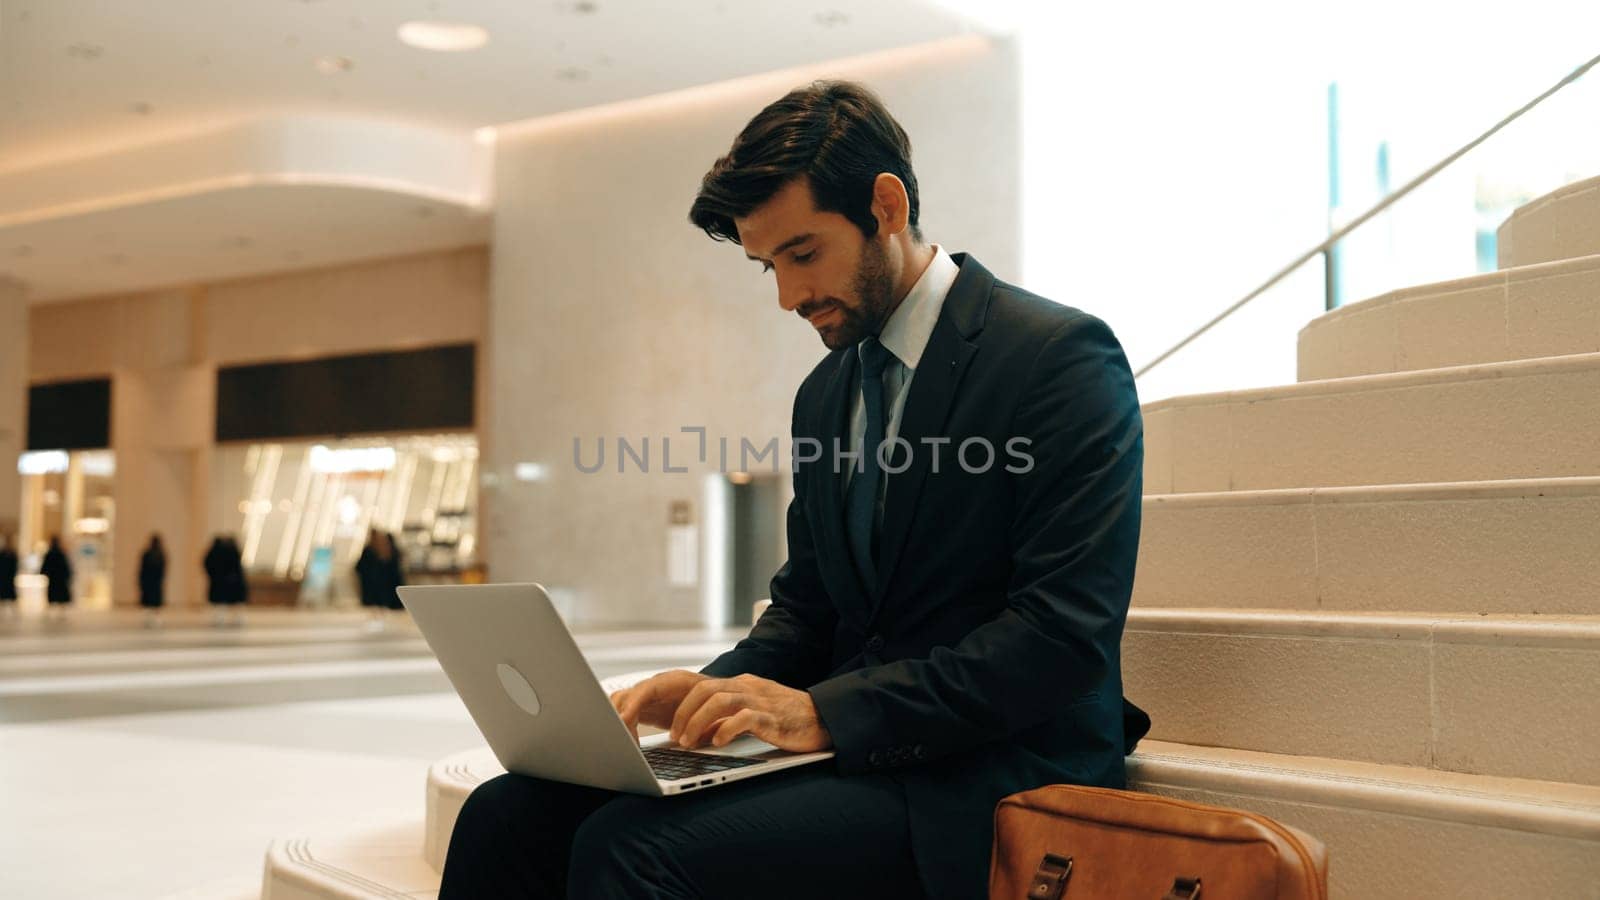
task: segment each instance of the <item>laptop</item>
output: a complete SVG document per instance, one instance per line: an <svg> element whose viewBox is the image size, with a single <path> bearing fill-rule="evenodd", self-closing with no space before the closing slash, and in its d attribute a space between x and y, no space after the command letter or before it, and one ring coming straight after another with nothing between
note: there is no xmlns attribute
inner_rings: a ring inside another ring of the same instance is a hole
<svg viewBox="0 0 1600 900"><path fill-rule="evenodd" d="M724 748L682 749L663 732L634 741L542 586L536 584L411 586L399 588L400 597L500 763L509 772L635 794L665 796L703 789L832 758L832 752L793 753L745 734Z"/></svg>

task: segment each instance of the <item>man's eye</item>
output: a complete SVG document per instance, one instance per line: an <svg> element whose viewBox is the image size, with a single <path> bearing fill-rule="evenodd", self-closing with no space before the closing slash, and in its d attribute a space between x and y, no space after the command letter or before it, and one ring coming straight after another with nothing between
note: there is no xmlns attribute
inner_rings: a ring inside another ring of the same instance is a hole
<svg viewBox="0 0 1600 900"><path fill-rule="evenodd" d="M793 259L798 263L806 263L815 257L815 251L802 255L796 255Z"/></svg>

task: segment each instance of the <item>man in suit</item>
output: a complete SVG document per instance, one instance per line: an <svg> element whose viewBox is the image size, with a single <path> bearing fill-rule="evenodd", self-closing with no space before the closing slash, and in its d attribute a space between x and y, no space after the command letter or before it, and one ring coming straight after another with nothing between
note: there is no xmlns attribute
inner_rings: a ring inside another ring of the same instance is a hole
<svg viewBox="0 0 1600 900"><path fill-rule="evenodd" d="M808 320L830 352L800 385L793 411L796 469L787 525L789 559L771 581L772 604L746 639L700 672L665 672L611 698L626 723L665 726L683 746L722 745L747 732L791 751L834 750L834 761L678 798L623 797L511 775L489 782L470 797L452 840L441 897L491 890L574 897L978 897L985 894L994 805L1007 794L1056 782L1123 787L1123 757L1149 723L1122 699L1119 650L1133 579L1140 520L1142 424L1130 369L1112 332L1100 320L999 281L974 258L923 242L909 141L878 99L858 84L821 81L791 92L755 117L705 177L689 218L713 237L737 243L776 278L779 306Z"/></svg>

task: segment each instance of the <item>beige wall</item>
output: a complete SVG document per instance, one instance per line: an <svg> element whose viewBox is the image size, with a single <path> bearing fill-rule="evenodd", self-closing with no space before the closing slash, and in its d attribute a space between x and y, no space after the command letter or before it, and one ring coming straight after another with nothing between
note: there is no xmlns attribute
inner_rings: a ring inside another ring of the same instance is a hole
<svg viewBox="0 0 1600 900"><path fill-rule="evenodd" d="M702 490L707 466L691 465L691 474L661 473L661 439L671 435L674 466L695 462L696 440L678 429L704 425L712 438L750 436L758 446L777 436L787 446L792 400L799 381L826 351L806 324L778 310L773 282L732 245L713 243L685 218L703 173L756 111L797 84L825 74L861 79L879 92L911 137L922 196L923 234L953 251L969 250L1001 278L1016 279L1019 271L1018 102L1015 47L967 40L829 71L757 79L576 115L500 135L488 337L490 412L483 434L493 504L486 519L487 558L495 581L537 580L557 589L583 623L645 622L691 624L701 620L700 588L670 586L667 577L668 513L672 501L688 500L703 534ZM650 439L652 474L616 474L614 452L618 435ZM573 464L572 441L583 436L590 461L597 436L608 438L607 471L585 476ZM548 477L532 483L512 477L518 462L543 463Z"/></svg>
<svg viewBox="0 0 1600 900"><path fill-rule="evenodd" d="M25 447L28 361L28 311L20 284L0 277L0 533L15 537L21 505L20 480L14 462Z"/></svg>
<svg viewBox="0 0 1600 900"><path fill-rule="evenodd" d="M480 341L483 330L488 253L480 246L381 261L143 294L38 305L28 319L28 372L33 382L109 376L113 378L111 438L117 464L113 599L116 604L136 603L137 560L151 532L162 532L169 552L168 603L204 602L198 563L207 540L211 454L214 439L216 369L222 365ZM4 478L0 475L0 501L4 500Z"/></svg>
<svg viewBox="0 0 1600 900"><path fill-rule="evenodd" d="M258 361L314 357L373 350L391 350L432 345L475 342L482 336L487 273L487 252L482 246L371 263L222 283L207 289L204 332L205 356L218 366Z"/></svg>

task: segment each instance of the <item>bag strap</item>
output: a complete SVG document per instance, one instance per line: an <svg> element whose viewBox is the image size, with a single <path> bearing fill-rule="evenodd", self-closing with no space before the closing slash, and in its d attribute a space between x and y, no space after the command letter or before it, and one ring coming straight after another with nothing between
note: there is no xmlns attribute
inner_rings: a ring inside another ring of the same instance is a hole
<svg viewBox="0 0 1600 900"><path fill-rule="evenodd" d="M1161 900L1199 900L1201 893L1201 878L1186 878L1180 877L1175 879L1171 889Z"/></svg>
<svg viewBox="0 0 1600 900"><path fill-rule="evenodd" d="M1061 900L1073 867L1073 859L1049 853L1045 853L1041 860L1028 889L1027 900Z"/></svg>

